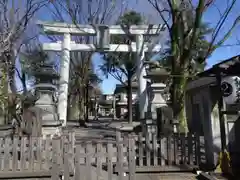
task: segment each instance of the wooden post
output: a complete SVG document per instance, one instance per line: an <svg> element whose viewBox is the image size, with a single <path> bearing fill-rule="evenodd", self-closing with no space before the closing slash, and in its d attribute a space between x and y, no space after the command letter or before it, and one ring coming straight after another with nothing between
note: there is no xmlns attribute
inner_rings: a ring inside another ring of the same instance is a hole
<svg viewBox="0 0 240 180"><path fill-rule="evenodd" d="M117 131L116 133L117 145L116 143L117 147L117 170L119 178L119 180L123 180L124 176L124 170L123 172L124 164L123 166L124 161L123 150L123 141L121 137L121 132Z"/></svg>
<svg viewBox="0 0 240 180"><path fill-rule="evenodd" d="M12 169L13 167L13 172L16 172L18 167L18 148L19 138L16 136L14 136L13 143L12 154L13 152L13 164L12 167L13 165Z"/></svg>
<svg viewBox="0 0 240 180"><path fill-rule="evenodd" d="M64 139L63 144L63 161L64 159L63 164L64 162L63 166L63 170L64 180L69 180L70 176L69 178L69 169L70 171L69 167L70 163L69 165L69 153L68 155L69 151L69 144L66 140L66 137L62 137L64 138L63 141Z"/></svg>
<svg viewBox="0 0 240 180"><path fill-rule="evenodd" d="M107 143L107 162L108 176L108 180L112 179L113 175L113 159L112 161L113 157L113 144L111 143Z"/></svg>
<svg viewBox="0 0 240 180"><path fill-rule="evenodd" d="M113 98L113 120L117 119L116 118L116 95L114 93Z"/></svg>
<svg viewBox="0 0 240 180"><path fill-rule="evenodd" d="M151 146L150 135L149 137L150 133L148 132L146 132L145 141L146 154L146 158L147 166L150 166L151 162L151 152L150 154L151 149L150 151Z"/></svg>
<svg viewBox="0 0 240 180"><path fill-rule="evenodd" d="M139 160L139 164L138 164L140 167L143 166L143 148L144 146L142 141L143 139L142 133L140 132L138 136L138 145L139 153L138 151L139 155L138 160L139 158L138 162Z"/></svg>
<svg viewBox="0 0 240 180"><path fill-rule="evenodd" d="M9 171L10 166L9 162L10 156L10 144L11 140L10 137L6 137L5 139L4 152L4 171Z"/></svg>
<svg viewBox="0 0 240 180"><path fill-rule="evenodd" d="M102 154L103 150L102 143L97 143L97 159L96 157L97 161L97 180L101 180L102 176L102 163L103 159Z"/></svg>
<svg viewBox="0 0 240 180"><path fill-rule="evenodd" d="M89 141L87 141L86 144L86 177L88 178L85 178L91 180L92 178L92 173L91 175L92 167L91 165L92 161L92 149L93 151L92 143Z"/></svg>
<svg viewBox="0 0 240 180"><path fill-rule="evenodd" d="M226 133L225 126L226 118L224 114L224 113L226 110L226 106L223 100L221 89L221 78L222 80L220 72L217 72L217 77L216 75L217 80L218 92L218 105L219 117L220 127L221 143L221 149L223 153L225 148L226 150Z"/></svg>
<svg viewBox="0 0 240 180"><path fill-rule="evenodd" d="M80 167L81 169L80 164L80 156L81 158L80 153L81 147L82 146L78 145L76 147L76 154L75 158L76 156L75 160L75 164L74 162L75 166L75 169L74 180L79 180L79 178L82 174L79 172L81 171Z"/></svg>
<svg viewBox="0 0 240 180"><path fill-rule="evenodd" d="M51 172L52 180L58 180L59 178L59 173L58 158L60 147L60 141L58 137L54 137L52 140L52 148L53 152L52 157L52 167Z"/></svg>
<svg viewBox="0 0 240 180"><path fill-rule="evenodd" d="M25 154L27 147L26 146L27 138L25 137L21 137L20 153L20 167L21 165L20 170L23 171L24 171L26 167L26 152Z"/></svg>
<svg viewBox="0 0 240 180"><path fill-rule="evenodd" d="M128 139L128 152L129 168L129 180L135 180L136 163L135 158L135 140L133 135L131 134L129 134Z"/></svg>

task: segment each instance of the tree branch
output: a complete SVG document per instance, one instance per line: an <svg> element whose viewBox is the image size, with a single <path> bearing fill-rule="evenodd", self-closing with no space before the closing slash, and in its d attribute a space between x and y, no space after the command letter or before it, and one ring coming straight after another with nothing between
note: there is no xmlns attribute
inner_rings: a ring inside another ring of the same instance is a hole
<svg viewBox="0 0 240 180"><path fill-rule="evenodd" d="M229 14L234 6L234 5L236 2L236 0L233 0L230 6L231 7L226 8L225 13L224 11L223 15L218 22L213 32L212 40L211 41L207 52L205 58L209 56L209 54L215 50L218 46L222 45L225 41L231 34L233 30L240 20L240 16L237 17L234 22L230 29L228 31L220 41L214 45L216 39L219 34L219 33Z"/></svg>
<svg viewBox="0 0 240 180"><path fill-rule="evenodd" d="M156 9L164 23L166 25L170 35L171 33L170 34L171 30L170 26L168 22L169 18L167 21L163 14L164 12L168 12L169 13L169 17L170 19L170 14L171 14L169 10L166 9L160 10L157 0L153 0L155 1L153 3L152 0L148 0L149 3Z"/></svg>

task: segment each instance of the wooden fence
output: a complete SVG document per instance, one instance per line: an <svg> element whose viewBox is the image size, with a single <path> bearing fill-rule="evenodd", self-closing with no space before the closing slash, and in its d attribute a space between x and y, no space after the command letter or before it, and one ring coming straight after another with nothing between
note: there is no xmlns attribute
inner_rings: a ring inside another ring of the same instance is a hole
<svg viewBox="0 0 240 180"><path fill-rule="evenodd" d="M134 180L136 171L143 171L182 170L184 164L186 171L186 166L193 165L197 165L201 159L199 138L193 135L185 136L176 135L169 137L158 138L153 134L151 138L147 135L144 139L140 133L139 136L133 135L124 135L117 132L116 140L93 140L79 139L76 142L73 133L65 136L51 138L50 136L44 137L8 137L0 139L0 179L26 178L50 178L54 180L59 179L59 176L64 176L64 180L74 179L79 180L98 180L102 179L112 180L117 179L121 180L125 179Z"/></svg>
<svg viewBox="0 0 240 180"><path fill-rule="evenodd" d="M188 170L192 171L193 168L197 168L201 163L206 163L206 159L204 147L204 142L200 141L201 137L195 134L188 133L187 135L179 134L174 134L170 136L165 136L159 137L154 133L147 133L144 138L143 133L139 133L135 138L135 148L134 146L135 151L136 167L136 172L142 172L179 171L188 171ZM121 137L123 139L128 137L121 136L120 134L117 134L117 141L120 141Z"/></svg>
<svg viewBox="0 0 240 180"><path fill-rule="evenodd" d="M85 140L76 142L72 140L70 136L53 137L47 136L46 138L38 137L13 137L15 138L8 137L0 139L0 179L33 178L50 178L54 180L59 180L59 176L64 176L64 180L74 179L87 180L95 180L106 179L110 180L119 179L121 180L126 178L124 170L125 165L123 160L125 156L129 157L129 163L128 163L130 171L128 177L133 180L135 172L135 164L134 155L135 151L130 148L134 146L134 138L129 137L126 146L121 142L101 140L93 141L89 141ZM128 151L126 155L123 152L123 147L127 147ZM116 167L120 170L115 174Z"/></svg>

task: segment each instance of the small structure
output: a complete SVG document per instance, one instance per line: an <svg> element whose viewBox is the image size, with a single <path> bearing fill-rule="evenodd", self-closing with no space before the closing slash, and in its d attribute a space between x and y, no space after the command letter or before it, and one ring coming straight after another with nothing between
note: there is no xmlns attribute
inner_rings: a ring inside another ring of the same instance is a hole
<svg viewBox="0 0 240 180"><path fill-rule="evenodd" d="M203 136L204 134L207 163L213 166L216 166L218 154L225 149L228 149L232 157L232 162L234 167L240 167L240 161L237 155L240 151L240 147L236 140L240 138L239 130L239 115L240 109L239 96L239 82L240 56L237 56L230 59L226 60L199 74L197 79L188 83L186 95L186 105L189 130Z"/></svg>
<svg viewBox="0 0 240 180"><path fill-rule="evenodd" d="M53 64L44 62L39 64L39 66L34 73L34 75L36 79L37 84L35 87L35 94L38 98L38 99L35 104L35 105L32 109L38 114L40 114L41 119L36 119L41 122L42 130L42 134L54 134L58 133L59 129L59 126L61 126L61 122L59 120L57 112L57 100L56 96L57 88L54 82L58 80L59 76L56 72L53 67Z"/></svg>
<svg viewBox="0 0 240 180"><path fill-rule="evenodd" d="M110 117L114 118L115 116L115 96L111 94L104 94L103 96L102 94L98 101L98 116L103 117Z"/></svg>
<svg viewBox="0 0 240 180"><path fill-rule="evenodd" d="M114 94L116 98L116 117L119 118L123 118L127 116L127 95L126 86L122 84L116 84L115 91L114 89ZM138 84L136 79L133 79L132 82L132 102L133 108L132 106L133 112L133 117L136 117L136 109L137 107L136 100L138 88Z"/></svg>

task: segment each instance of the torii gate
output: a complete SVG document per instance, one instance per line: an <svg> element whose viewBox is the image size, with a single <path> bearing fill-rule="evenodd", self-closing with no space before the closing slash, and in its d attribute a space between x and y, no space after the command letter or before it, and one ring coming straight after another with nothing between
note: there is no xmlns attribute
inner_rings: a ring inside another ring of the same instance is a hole
<svg viewBox="0 0 240 180"><path fill-rule="evenodd" d="M159 52L161 47L158 45L151 49L144 42L144 36L155 36L160 34L165 29L165 25L133 25L127 28L119 25L113 25L109 27L105 25L100 25L96 26L90 25L76 25L64 23L58 23L38 22L37 24L40 26L45 34L54 35L63 35L63 42L49 43L43 43L43 51L62 51L62 59L60 69L60 80L58 108L59 118L63 122L62 126L66 126L67 120L67 107L68 89L69 75L70 55L70 51L93 51L116 52L137 52L137 77L139 86L138 91L139 103L140 119L144 118L145 113L147 110L147 92L146 94L147 80L143 77L146 75L146 71L144 67L144 58L145 52ZM131 45L123 44L110 44L110 35L123 35L126 34L136 35L136 43L132 43ZM86 36L97 36L97 44L77 44L71 41L71 35Z"/></svg>

